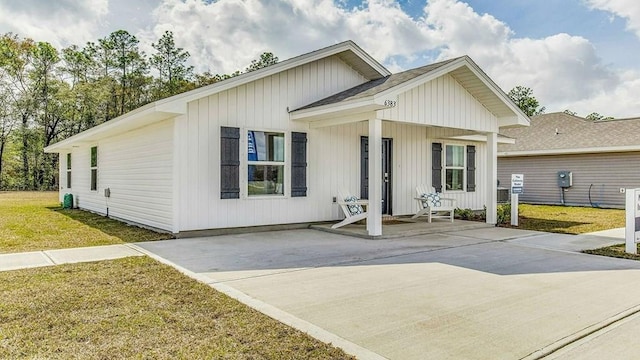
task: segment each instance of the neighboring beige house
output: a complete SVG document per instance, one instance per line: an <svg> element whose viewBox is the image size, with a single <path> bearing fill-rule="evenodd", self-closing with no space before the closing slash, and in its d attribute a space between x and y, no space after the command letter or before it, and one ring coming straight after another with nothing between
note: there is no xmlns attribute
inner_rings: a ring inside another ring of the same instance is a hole
<svg viewBox="0 0 640 360"><path fill-rule="evenodd" d="M511 126L528 126L529 120L469 57L465 56L395 74L390 72L350 40L284 61L262 69L152 103L48 147L44 151L60 154L60 196L71 192L80 208L179 234L199 230L340 220L343 216L335 200L339 189L368 198L370 205L367 221L368 235L377 236L382 234L382 214L403 215L416 213L415 186L422 184L433 186L457 200L460 207L476 209L487 207L487 223L496 222L497 143L500 129Z"/></svg>
<svg viewBox="0 0 640 360"><path fill-rule="evenodd" d="M531 127L504 129L500 133L516 140L515 144L500 144L498 151L498 176L501 186L509 186L511 174L524 174L524 194L519 196L520 201L531 203L591 206L624 208L625 204L624 188L640 188L640 118L593 121L563 113L552 113L531 117ZM571 186L563 189L558 184L560 170L571 173Z"/></svg>

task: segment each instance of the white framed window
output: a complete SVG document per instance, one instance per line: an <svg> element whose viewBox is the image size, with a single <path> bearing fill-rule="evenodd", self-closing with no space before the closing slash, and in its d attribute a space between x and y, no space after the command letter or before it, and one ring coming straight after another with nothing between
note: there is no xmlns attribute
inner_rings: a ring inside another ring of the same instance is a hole
<svg viewBox="0 0 640 360"><path fill-rule="evenodd" d="M447 144L445 145L444 166L443 168L445 181L444 185L445 187L445 191L464 191L465 187L465 171L466 167L465 160L465 146L461 145Z"/></svg>
<svg viewBox="0 0 640 360"><path fill-rule="evenodd" d="M247 130L247 197L262 196L284 196L285 187L286 151L286 141L285 132L251 130Z"/></svg>
<svg viewBox="0 0 640 360"><path fill-rule="evenodd" d="M71 157L72 157L71 153L67 153L66 162L66 186L69 190L72 186L72 182L71 162Z"/></svg>
<svg viewBox="0 0 640 360"><path fill-rule="evenodd" d="M95 147L91 147L90 154L90 190L95 191L97 191L98 177L98 150L97 146L93 146Z"/></svg>

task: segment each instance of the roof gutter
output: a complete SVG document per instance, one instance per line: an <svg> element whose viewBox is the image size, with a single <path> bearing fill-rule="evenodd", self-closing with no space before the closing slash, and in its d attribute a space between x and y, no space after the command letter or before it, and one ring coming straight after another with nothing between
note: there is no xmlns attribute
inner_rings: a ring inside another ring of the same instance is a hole
<svg viewBox="0 0 640 360"><path fill-rule="evenodd" d="M121 116L108 121L44 148L44 153L58 153L68 151L73 147L83 143L95 142L106 137L137 129L151 124L157 122L175 117L185 113L181 112L170 111L166 108L159 109L156 103L152 103Z"/></svg>
<svg viewBox="0 0 640 360"><path fill-rule="evenodd" d="M518 157L533 156L556 155L585 154L600 153L623 152L640 151L640 145L630 145L628 146L596 147L589 148L569 149L532 150L524 151L504 151L496 153L498 157Z"/></svg>

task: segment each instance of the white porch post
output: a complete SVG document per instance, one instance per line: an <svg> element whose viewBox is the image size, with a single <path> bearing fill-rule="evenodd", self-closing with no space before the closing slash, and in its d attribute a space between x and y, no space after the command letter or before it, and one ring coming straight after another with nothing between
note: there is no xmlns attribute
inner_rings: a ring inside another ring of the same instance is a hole
<svg viewBox="0 0 640 360"><path fill-rule="evenodd" d="M368 198L369 204L368 206L367 229L369 236L375 236L382 235L382 207L381 203L382 201L382 120L374 118L368 120L369 125L368 140L368 164L369 168L368 189Z"/></svg>
<svg viewBox="0 0 640 360"><path fill-rule="evenodd" d="M492 132L487 134L487 156L486 160L487 168L486 185L486 223L491 224L497 224L497 133Z"/></svg>

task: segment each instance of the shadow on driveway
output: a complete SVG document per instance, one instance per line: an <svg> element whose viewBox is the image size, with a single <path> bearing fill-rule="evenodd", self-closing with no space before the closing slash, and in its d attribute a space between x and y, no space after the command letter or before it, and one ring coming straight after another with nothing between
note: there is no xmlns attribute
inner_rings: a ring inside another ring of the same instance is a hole
<svg viewBox="0 0 640 360"><path fill-rule="evenodd" d="M260 270L266 270L265 274L278 270L340 266L381 265L420 263L440 263L500 275L632 269L640 269L640 262L627 261L564 251L557 251L528 245L534 243L553 244L554 238L560 249L567 243L577 239L574 235L549 234L498 228L453 232L444 234L431 234L399 239L368 240L310 230L296 230L161 241L137 244L145 249L154 253L196 273L251 271L251 276L260 275Z"/></svg>

